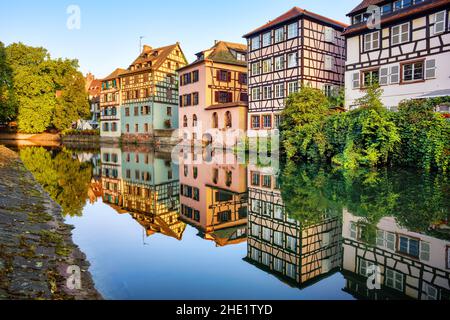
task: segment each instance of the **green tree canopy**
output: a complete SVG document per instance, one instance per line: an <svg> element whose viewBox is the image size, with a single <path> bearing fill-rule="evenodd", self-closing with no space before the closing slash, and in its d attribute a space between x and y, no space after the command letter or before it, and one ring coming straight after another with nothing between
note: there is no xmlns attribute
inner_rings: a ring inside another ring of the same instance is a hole
<svg viewBox="0 0 450 320"><path fill-rule="evenodd" d="M8 122L14 119L16 112L17 107L13 87L13 72L11 67L7 64L6 57L6 51L3 43L0 41L0 123L4 122Z"/></svg>

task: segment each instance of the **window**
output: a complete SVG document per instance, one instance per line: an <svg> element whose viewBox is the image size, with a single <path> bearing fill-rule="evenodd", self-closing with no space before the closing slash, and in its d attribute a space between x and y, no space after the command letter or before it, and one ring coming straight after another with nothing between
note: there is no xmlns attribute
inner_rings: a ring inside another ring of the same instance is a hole
<svg viewBox="0 0 450 320"><path fill-rule="evenodd" d="M271 239L271 230L269 228L263 227L262 230L262 237L265 241L269 241L270 243Z"/></svg>
<svg viewBox="0 0 450 320"><path fill-rule="evenodd" d="M278 205L275 205L274 211L274 215L275 219L282 220L283 220L283 207Z"/></svg>
<svg viewBox="0 0 450 320"><path fill-rule="evenodd" d="M415 62L417 63L413 63L403 64L402 67L403 71L402 72L402 81L405 82L415 81L419 81L424 79L424 63L422 62Z"/></svg>
<svg viewBox="0 0 450 320"><path fill-rule="evenodd" d="M139 114L139 107L134 107L134 116L138 116Z"/></svg>
<svg viewBox="0 0 450 320"><path fill-rule="evenodd" d="M212 127L214 128L218 128L218 115L215 111L212 116Z"/></svg>
<svg viewBox="0 0 450 320"><path fill-rule="evenodd" d="M294 279L296 278L296 274L295 265L290 263L289 263L286 262L286 275L291 278Z"/></svg>
<svg viewBox="0 0 450 320"><path fill-rule="evenodd" d="M332 97L334 92L334 89L332 85L327 84L323 86L323 90L324 94L328 97Z"/></svg>
<svg viewBox="0 0 450 320"><path fill-rule="evenodd" d="M366 87L373 85L378 83L379 75L379 70L377 69L375 70L364 71L362 72L363 80L363 86Z"/></svg>
<svg viewBox="0 0 450 320"><path fill-rule="evenodd" d="M423 283L423 290L422 299L425 300L438 300L438 292L437 288L427 283Z"/></svg>
<svg viewBox="0 0 450 320"><path fill-rule="evenodd" d="M149 127L147 123L145 123L144 126L144 132L147 133L149 132Z"/></svg>
<svg viewBox="0 0 450 320"><path fill-rule="evenodd" d="M238 79L239 84L247 85L248 81L247 74L245 73L239 73L239 81Z"/></svg>
<svg viewBox="0 0 450 320"><path fill-rule="evenodd" d="M167 108L166 112L167 116L172 116L172 108L171 107L167 107Z"/></svg>
<svg viewBox="0 0 450 320"><path fill-rule="evenodd" d="M292 82L289 82L288 85L288 93L287 91L288 96L293 93L299 92L298 91L298 82L296 81Z"/></svg>
<svg viewBox="0 0 450 320"><path fill-rule="evenodd" d="M269 175L263 175L262 178L262 186L267 188L271 188L272 184L272 177ZM267 121L269 125L271 122L271 116L269 115ZM266 117L265 115L264 117Z"/></svg>
<svg viewBox="0 0 450 320"><path fill-rule="evenodd" d="M280 127L281 121L281 115L277 114L275 115L274 116L274 128L277 129Z"/></svg>
<svg viewBox="0 0 450 320"><path fill-rule="evenodd" d="M264 252L262 252L262 264L268 266L270 266L270 255L268 253Z"/></svg>
<svg viewBox="0 0 450 320"><path fill-rule="evenodd" d="M350 238L356 240L358 239L358 237L357 224L353 222L351 222L350 225Z"/></svg>
<svg viewBox="0 0 450 320"><path fill-rule="evenodd" d="M364 50L367 51L378 49L379 49L380 43L380 39L379 35L380 35L379 31L375 31L377 32L374 32L367 34L364 35Z"/></svg>
<svg viewBox="0 0 450 320"><path fill-rule="evenodd" d="M283 234L280 232L275 231L274 234L274 243L279 246L282 246L283 244Z"/></svg>
<svg viewBox="0 0 450 320"><path fill-rule="evenodd" d="M379 79L379 84L382 85L387 85L389 81L389 68L380 68Z"/></svg>
<svg viewBox="0 0 450 320"><path fill-rule="evenodd" d="M186 127L184 128L188 127L188 119L186 115L184 115L183 120L183 127Z"/></svg>
<svg viewBox="0 0 450 320"><path fill-rule="evenodd" d="M334 68L334 58L331 56L325 55L324 62L324 69L327 70L332 71Z"/></svg>
<svg viewBox="0 0 450 320"><path fill-rule="evenodd" d="M251 125L252 129L259 129L260 127L260 116L252 116L251 119Z"/></svg>
<svg viewBox="0 0 450 320"><path fill-rule="evenodd" d="M357 72L352 74L352 88L355 89L359 88L360 86L360 74Z"/></svg>
<svg viewBox="0 0 450 320"><path fill-rule="evenodd" d="M391 4L387 4L383 6L382 5L381 13L382 15L389 14L392 10L392 6Z"/></svg>
<svg viewBox="0 0 450 320"><path fill-rule="evenodd" d="M267 73L272 72L272 59L265 59L267 60L263 60L262 66L263 70L263 73Z"/></svg>
<svg viewBox="0 0 450 320"><path fill-rule="evenodd" d="M255 224L253 224L251 230L252 235L258 237L259 237L260 232L261 228L259 225Z"/></svg>
<svg viewBox="0 0 450 320"><path fill-rule="evenodd" d="M193 200L198 201L200 200L200 193L198 188L193 188Z"/></svg>
<svg viewBox="0 0 450 320"><path fill-rule="evenodd" d="M273 264L274 270L281 273L282 271L283 273L283 261L281 259L277 258L274 257L273 260Z"/></svg>
<svg viewBox="0 0 450 320"><path fill-rule="evenodd" d="M137 124L135 124L135 133L139 133L139 125Z"/></svg>
<svg viewBox="0 0 450 320"><path fill-rule="evenodd" d="M126 132L129 133L130 131L130 125L128 124L126 124Z"/></svg>
<svg viewBox="0 0 450 320"><path fill-rule="evenodd" d="M251 38L251 50L256 50L260 48L260 37L258 36Z"/></svg>
<svg viewBox="0 0 450 320"><path fill-rule="evenodd" d="M194 113L193 118L192 126L194 127L197 127L198 121L197 117Z"/></svg>
<svg viewBox="0 0 450 320"><path fill-rule="evenodd" d="M192 96L193 103L191 103L195 106L199 104L199 94L198 92L194 92L192 95Z"/></svg>
<svg viewBox="0 0 450 320"><path fill-rule="evenodd" d="M386 267L385 281L385 285L391 288L395 289L399 291L403 291L403 285L404 279L403 274L391 269L387 268Z"/></svg>
<svg viewBox="0 0 450 320"><path fill-rule="evenodd" d="M275 98L283 98L284 96L284 84L282 83L280 84L275 84Z"/></svg>
<svg viewBox="0 0 450 320"><path fill-rule="evenodd" d="M420 244L420 259L424 261L429 261L430 259L430 244L426 242L421 241Z"/></svg>
<svg viewBox="0 0 450 320"><path fill-rule="evenodd" d="M259 62L254 62L256 63L252 63L251 68L251 75L254 76L259 74Z"/></svg>
<svg viewBox="0 0 450 320"><path fill-rule="evenodd" d="M225 82L230 82L231 80L231 72L224 70L219 70L217 73L217 75L218 81Z"/></svg>
<svg viewBox="0 0 450 320"><path fill-rule="evenodd" d="M240 95L240 101L247 102L248 102L248 94L244 92L241 92Z"/></svg>
<svg viewBox="0 0 450 320"><path fill-rule="evenodd" d="M266 86L264 87L263 88L263 99L268 100L266 99L271 99L272 97L272 90L271 86Z"/></svg>
<svg viewBox="0 0 450 320"><path fill-rule="evenodd" d="M333 28L329 27L325 27L324 31L325 41L325 42L329 42L334 43L335 39L335 33Z"/></svg>
<svg viewBox="0 0 450 320"><path fill-rule="evenodd" d="M264 115L262 116L263 122L263 128L268 129L272 128L272 119L271 115Z"/></svg>
<svg viewBox="0 0 450 320"><path fill-rule="evenodd" d="M290 68L297 67L297 53L289 53L287 57L287 67Z"/></svg>
<svg viewBox="0 0 450 320"><path fill-rule="evenodd" d="M196 70L192 72L192 82L194 82L194 83L199 81L199 72L200 71Z"/></svg>
<svg viewBox="0 0 450 320"><path fill-rule="evenodd" d="M278 71L284 69L284 56L277 56L279 57L275 57L274 63L274 67L275 71Z"/></svg>
<svg viewBox="0 0 450 320"><path fill-rule="evenodd" d="M436 64L434 59L430 60L427 60L425 64L425 78L428 79L435 78L436 76Z"/></svg>
<svg viewBox="0 0 450 320"><path fill-rule="evenodd" d="M366 277L370 276L369 271L374 265L374 263L363 259L360 259L359 262L359 274L365 277Z"/></svg>
<svg viewBox="0 0 450 320"><path fill-rule="evenodd" d="M261 88L259 87L255 87L257 88L252 88L252 100L255 101L260 99L261 93Z"/></svg>
<svg viewBox="0 0 450 320"><path fill-rule="evenodd" d="M397 0L399 1L395 1L393 5L394 11L399 10L403 8L405 8L412 5L413 0Z"/></svg>
<svg viewBox="0 0 450 320"><path fill-rule="evenodd" d="M399 83L400 76L399 75L399 66L392 66L390 69L390 83L392 84Z"/></svg>
<svg viewBox="0 0 450 320"><path fill-rule="evenodd" d="M417 239L410 238L406 236L400 236L399 239L399 246L398 251L401 253L409 255L415 257L419 257L419 247L420 241Z"/></svg>
<svg viewBox="0 0 450 320"><path fill-rule="evenodd" d="M298 23L296 22L289 25L288 24L288 29L287 38L289 39L296 38L298 35Z"/></svg>
<svg viewBox="0 0 450 320"><path fill-rule="evenodd" d="M215 94L215 101L219 103L227 103L232 102L233 98L233 94L231 92L221 91L216 91Z"/></svg>
<svg viewBox="0 0 450 320"><path fill-rule="evenodd" d="M409 29L410 23L406 23L396 26L395 25L392 29L392 44L395 45L407 42L409 41Z"/></svg>
<svg viewBox="0 0 450 320"><path fill-rule="evenodd" d="M434 26L433 30L434 34L436 34L444 32L445 30L446 11L440 11L442 12L435 13L434 16Z"/></svg>
<svg viewBox="0 0 450 320"><path fill-rule="evenodd" d="M271 45L271 32L266 32L268 33L263 34L263 42L262 46L265 47Z"/></svg>
<svg viewBox="0 0 450 320"><path fill-rule="evenodd" d="M286 238L286 247L287 249L292 251L296 251L297 247L296 239L293 237L288 235Z"/></svg>
<svg viewBox="0 0 450 320"><path fill-rule="evenodd" d="M378 246L392 250L395 250L395 234L393 233L381 230L377 230L377 233L376 242Z"/></svg>
<svg viewBox="0 0 450 320"><path fill-rule="evenodd" d="M273 42L278 43L284 41L284 27L282 27L280 28L275 30L275 41Z"/></svg>
<svg viewBox="0 0 450 320"><path fill-rule="evenodd" d="M225 128L231 128L232 126L232 116L230 111L227 111L225 114Z"/></svg>
<svg viewBox="0 0 450 320"><path fill-rule="evenodd" d="M251 175L251 182L252 186L260 186L260 177L259 173L255 172L252 172Z"/></svg>

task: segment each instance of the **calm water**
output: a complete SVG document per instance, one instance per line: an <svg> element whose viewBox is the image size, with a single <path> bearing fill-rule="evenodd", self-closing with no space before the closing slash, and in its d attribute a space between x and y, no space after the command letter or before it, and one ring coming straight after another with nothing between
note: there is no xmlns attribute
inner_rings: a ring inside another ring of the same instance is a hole
<svg viewBox="0 0 450 320"><path fill-rule="evenodd" d="M443 175L428 175L402 170L346 172L310 166L287 166L279 170L250 164L236 164L232 156L227 158L219 153L206 156L200 152L181 152L172 159L171 155L135 147L118 148L104 147L100 150L78 151L62 148L26 147L19 150L23 162L55 200L62 206L68 223L74 225L74 240L88 257L97 289L108 299L425 299L449 299L450 280L449 181ZM368 283L377 287L370 291Z"/></svg>

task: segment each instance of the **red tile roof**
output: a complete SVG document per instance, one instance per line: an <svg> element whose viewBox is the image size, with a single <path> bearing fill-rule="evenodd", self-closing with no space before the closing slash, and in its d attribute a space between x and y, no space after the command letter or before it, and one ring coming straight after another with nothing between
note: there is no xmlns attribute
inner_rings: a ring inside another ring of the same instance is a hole
<svg viewBox="0 0 450 320"><path fill-rule="evenodd" d="M247 38L252 35L259 32L270 28L287 21L296 17L305 16L313 18L323 22L325 22L341 28L346 28L348 25L344 23L316 14L300 8L298 7L294 7L287 12L273 20L258 28L250 32L242 37Z"/></svg>
<svg viewBox="0 0 450 320"><path fill-rule="evenodd" d="M432 0L425 2L402 9L381 17L381 25L383 25L395 22L400 19L415 15L424 12L442 7L448 6L450 4L450 0ZM349 27L344 31L343 35L347 36L351 36L360 32L362 32L368 29L367 24L364 22L359 24L353 25Z"/></svg>

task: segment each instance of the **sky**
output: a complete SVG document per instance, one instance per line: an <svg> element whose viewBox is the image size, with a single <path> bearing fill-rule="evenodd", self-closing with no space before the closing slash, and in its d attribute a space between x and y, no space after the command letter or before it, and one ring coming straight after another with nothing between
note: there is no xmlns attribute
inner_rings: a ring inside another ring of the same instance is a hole
<svg viewBox="0 0 450 320"><path fill-rule="evenodd" d="M193 61L196 53L211 47L215 40L223 40L232 42L245 43L242 35L274 19L295 6L347 23L349 18L345 16L362 0L304 0L300 1L286 0L175 0L168 1L154 0L93 0L18 0L10 1L0 0L0 41L7 45L16 42L22 42L28 45L45 47L54 58L79 59L80 69L84 74L91 72L98 78L105 77L117 68L126 68L139 54L140 36L146 37L141 42L155 48L179 42L189 62ZM67 28L67 20L72 21L73 12L67 13L68 7L75 4L80 10L80 29L71 29Z"/></svg>

